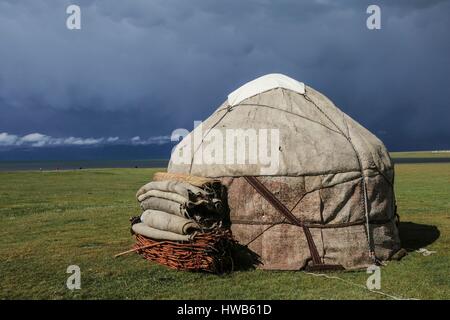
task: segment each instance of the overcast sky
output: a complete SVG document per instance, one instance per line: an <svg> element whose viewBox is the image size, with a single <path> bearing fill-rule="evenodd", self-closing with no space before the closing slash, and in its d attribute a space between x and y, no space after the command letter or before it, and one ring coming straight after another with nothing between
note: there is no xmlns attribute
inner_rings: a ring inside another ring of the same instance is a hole
<svg viewBox="0 0 450 320"><path fill-rule="evenodd" d="M114 0L100 1L0 0L0 146L44 146L113 144L117 143L143 145L167 143L166 137L176 128L192 129L193 121L204 119L226 99L227 94L249 80L267 73L280 72L302 81L328 96L343 110L382 139L390 150L425 150L450 149L450 5L449 1L414 0L380 1L338 1L202 0L136 0L132 1ZM70 3L81 6L81 30L67 30L66 25L66 8ZM381 30L368 30L366 26L368 4L378 4L381 8Z"/></svg>

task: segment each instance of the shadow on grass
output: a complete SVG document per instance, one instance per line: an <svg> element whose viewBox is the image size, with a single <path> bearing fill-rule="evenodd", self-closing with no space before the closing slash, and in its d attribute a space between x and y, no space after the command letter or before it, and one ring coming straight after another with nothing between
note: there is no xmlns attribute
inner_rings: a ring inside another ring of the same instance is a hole
<svg viewBox="0 0 450 320"><path fill-rule="evenodd" d="M233 245L232 254L234 264L234 271L244 271L253 270L257 268L257 266L261 264L261 260L260 256L251 250L247 247L237 243Z"/></svg>
<svg viewBox="0 0 450 320"><path fill-rule="evenodd" d="M439 229L435 226L430 225L420 224L409 222L400 222L399 227L399 233L401 241L402 247L409 251L414 251L427 246L433 243L440 237L440 233Z"/></svg>

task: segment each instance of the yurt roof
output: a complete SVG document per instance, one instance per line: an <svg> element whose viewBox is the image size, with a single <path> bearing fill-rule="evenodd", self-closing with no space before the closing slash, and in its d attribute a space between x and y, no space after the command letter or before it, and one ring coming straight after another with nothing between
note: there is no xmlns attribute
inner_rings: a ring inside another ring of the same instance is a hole
<svg viewBox="0 0 450 320"><path fill-rule="evenodd" d="M277 73L272 74L268 74L260 77L245 84L234 91L228 95L228 102L230 106L234 106L246 99L258 94L268 91L272 89L281 88L287 89L303 94L305 93L305 86L303 82L300 82L285 75Z"/></svg>
<svg viewBox="0 0 450 320"><path fill-rule="evenodd" d="M287 176L296 177L300 176L339 175L339 181L353 178L361 175L361 170L371 175L381 172L391 180L393 167L387 151L382 142L373 134L338 108L324 95L303 83L281 74L268 74L247 83L228 95L228 99L176 146L170 160L168 171L172 173L181 173L209 177L256 175ZM256 163L249 163L250 155L244 163L239 163L236 156L247 153L256 143L258 151L265 145L259 145L260 138L267 138L267 155L278 161L274 171L266 170L268 166L258 159ZM204 155L215 146L214 142L219 135L223 137L223 145L214 156L224 161L220 163L205 163ZM227 138L230 131L235 132L236 139L240 139L246 150L240 152L233 140ZM232 149L232 164L224 160ZM278 134L279 138L272 139L272 134ZM334 184L338 182L335 178L330 178ZM230 140L231 149L227 149ZM183 157L186 153L192 156ZM249 133L246 139L245 133Z"/></svg>

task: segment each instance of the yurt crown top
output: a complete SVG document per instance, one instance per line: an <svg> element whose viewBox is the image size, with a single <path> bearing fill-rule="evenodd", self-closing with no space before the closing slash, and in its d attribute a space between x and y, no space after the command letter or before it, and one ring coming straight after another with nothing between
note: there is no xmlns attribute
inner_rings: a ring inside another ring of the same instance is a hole
<svg viewBox="0 0 450 320"><path fill-rule="evenodd" d="M282 74L275 73L273 74L268 74L251 81L245 84L228 95L228 102L230 106L234 106L239 104L246 99L256 95L260 93L268 91L272 89L281 88L291 90L297 92L301 94L305 94L305 86L303 82L300 82L287 76Z"/></svg>

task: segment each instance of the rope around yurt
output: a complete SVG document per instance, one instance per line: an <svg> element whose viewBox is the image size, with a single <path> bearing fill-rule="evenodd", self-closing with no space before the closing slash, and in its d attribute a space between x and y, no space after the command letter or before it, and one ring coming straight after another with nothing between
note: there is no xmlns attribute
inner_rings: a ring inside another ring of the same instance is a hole
<svg viewBox="0 0 450 320"><path fill-rule="evenodd" d="M368 252L369 256L373 263L378 265L382 263L376 256L373 241L371 234L369 218L368 200L367 187L363 167L360 155L352 140L349 135L342 131L336 123L329 117L327 113L322 110L305 92L304 96L306 100L316 107L333 125L340 134L342 134L348 142L355 154L356 159L358 163L361 176L361 184L363 192L362 191L361 199L363 204L365 221L366 234L368 246ZM344 117L344 122L347 127L348 132L348 125Z"/></svg>
<svg viewBox="0 0 450 320"><path fill-rule="evenodd" d="M384 292L380 290L376 290L370 289L366 286L334 275L330 275L322 273L315 273L303 271L304 274L316 277L323 277L327 279L334 280L338 280L350 285L366 290L372 293L384 296L394 300L419 300L415 298L408 298L397 296L390 294Z"/></svg>

